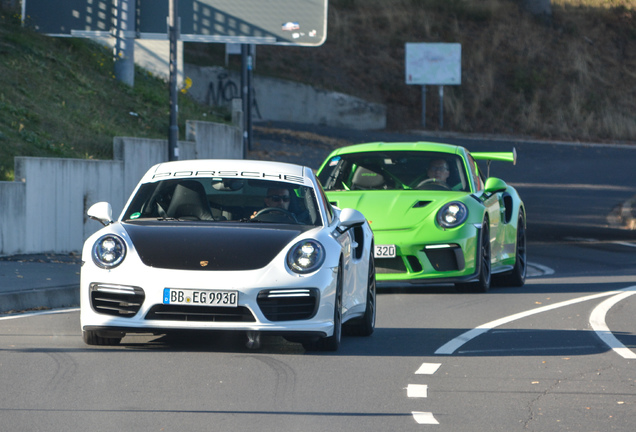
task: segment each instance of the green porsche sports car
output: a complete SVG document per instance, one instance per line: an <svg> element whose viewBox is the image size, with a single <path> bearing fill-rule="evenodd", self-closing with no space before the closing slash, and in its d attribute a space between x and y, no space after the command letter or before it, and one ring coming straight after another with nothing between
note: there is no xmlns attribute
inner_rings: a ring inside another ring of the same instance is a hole
<svg viewBox="0 0 636 432"><path fill-rule="evenodd" d="M352 208L363 212L375 235L374 251L377 283L383 285L453 283L463 291L486 292L492 283L504 286L524 286L527 267L526 242L526 215L524 205L516 190L499 178L487 176L491 160L516 163L516 152L487 152L471 153L462 146L427 142L408 143L370 143L343 147L332 152L318 170L319 179L330 202L340 208ZM488 165L485 173L475 161L484 161Z"/></svg>

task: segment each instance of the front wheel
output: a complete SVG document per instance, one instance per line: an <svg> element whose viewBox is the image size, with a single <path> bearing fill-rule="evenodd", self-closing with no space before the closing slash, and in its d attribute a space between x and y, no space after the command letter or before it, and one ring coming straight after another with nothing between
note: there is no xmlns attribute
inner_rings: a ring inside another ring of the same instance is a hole
<svg viewBox="0 0 636 432"><path fill-rule="evenodd" d="M462 283L456 285L461 290L466 292L483 293L489 291L491 283L491 252L488 220L484 220L482 224L481 232L479 240L479 247L477 256L479 268L479 277L477 281L469 283Z"/></svg>
<svg viewBox="0 0 636 432"><path fill-rule="evenodd" d="M332 336L327 337L316 340L310 340L303 343L303 347L309 351L313 351L317 350L324 351L337 351L340 345L342 333L342 283L343 285L342 265L340 265L338 269L337 282L334 304L334 316L333 321L334 327Z"/></svg>
<svg viewBox="0 0 636 432"><path fill-rule="evenodd" d="M497 285L512 287L522 287L525 283L527 271L527 261L526 238L525 219L522 213L520 212L518 220L517 230L516 251L516 257L515 264L511 272L504 274L497 278Z"/></svg>
<svg viewBox="0 0 636 432"><path fill-rule="evenodd" d="M367 296L365 313L362 317L346 324L347 334L358 336L369 336L374 332L376 316L376 278L373 252L373 248L372 246L370 255L367 286Z"/></svg>

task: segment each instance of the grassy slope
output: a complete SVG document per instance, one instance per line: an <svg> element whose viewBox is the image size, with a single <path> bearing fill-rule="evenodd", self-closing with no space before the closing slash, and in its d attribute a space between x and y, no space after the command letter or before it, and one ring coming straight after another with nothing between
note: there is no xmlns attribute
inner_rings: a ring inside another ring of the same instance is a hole
<svg viewBox="0 0 636 432"><path fill-rule="evenodd" d="M112 56L109 51L88 41L74 38L50 38L21 28L17 14L0 9L0 180L11 180L13 176L13 156L43 156L112 159L112 142L114 136L129 136L167 139L169 124L169 91L166 83L138 69L133 89L114 80ZM200 107L186 97L179 97L180 138L184 139L184 120L216 119L209 108Z"/></svg>
<svg viewBox="0 0 636 432"><path fill-rule="evenodd" d="M444 130L470 132L527 135L545 138L572 140L636 140L636 0L552 0L553 19L549 21L537 19L520 9L518 0L329 0L327 43L318 48L261 46L257 48L256 72L309 83L387 104L389 129L415 128L421 126L421 87L405 85L404 68L404 43L409 42L458 42L462 44L462 85L445 87L444 110ZM214 46L201 44L190 48L186 61L223 63L222 50ZM427 127L437 128L439 112L437 89L430 87L427 99Z"/></svg>

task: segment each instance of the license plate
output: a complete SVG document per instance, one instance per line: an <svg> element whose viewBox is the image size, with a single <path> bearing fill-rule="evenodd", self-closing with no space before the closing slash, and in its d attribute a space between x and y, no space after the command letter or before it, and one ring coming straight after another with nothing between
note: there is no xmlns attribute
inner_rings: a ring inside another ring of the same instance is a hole
<svg viewBox="0 0 636 432"><path fill-rule="evenodd" d="M163 303L173 305L198 305L224 307L238 307L238 291L197 290L185 289L177 289L165 288L163 292Z"/></svg>
<svg viewBox="0 0 636 432"><path fill-rule="evenodd" d="M375 258L394 258L396 255L396 249L395 245L375 245L375 250L374 254Z"/></svg>

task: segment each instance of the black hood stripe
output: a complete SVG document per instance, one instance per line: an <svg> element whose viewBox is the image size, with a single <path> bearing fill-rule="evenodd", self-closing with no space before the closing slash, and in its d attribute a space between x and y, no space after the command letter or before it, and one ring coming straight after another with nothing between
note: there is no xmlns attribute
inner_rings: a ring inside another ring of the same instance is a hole
<svg viewBox="0 0 636 432"><path fill-rule="evenodd" d="M249 270L264 268L287 245L304 231L313 227L286 227L260 225L256 227L248 225L175 222L136 222L121 224L129 235L140 258L145 265L164 269L226 271Z"/></svg>

